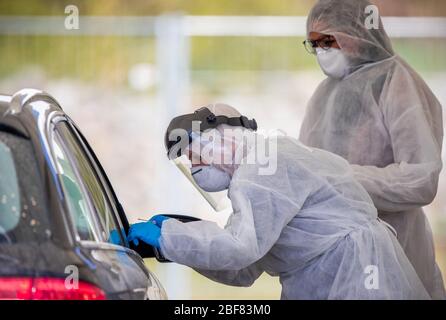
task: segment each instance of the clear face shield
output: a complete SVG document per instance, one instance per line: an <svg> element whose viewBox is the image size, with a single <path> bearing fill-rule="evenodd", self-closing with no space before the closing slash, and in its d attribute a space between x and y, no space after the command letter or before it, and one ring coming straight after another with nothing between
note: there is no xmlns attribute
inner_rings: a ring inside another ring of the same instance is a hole
<svg viewBox="0 0 446 320"><path fill-rule="evenodd" d="M241 115L229 116L214 114L208 107L204 107L197 110L193 113L183 115L172 119L165 133L165 145L168 157L186 178L205 199L212 207L215 211L220 212L231 207L231 203L227 195L227 190L223 190L229 185L230 179L229 174L218 169L214 166L205 166L205 163L213 163L211 160L201 164L202 159L206 160L209 155L218 159L223 157L223 164L226 161L225 156L232 154L223 149L215 146L215 139L219 137L216 128L221 125L227 125L235 128L240 127L252 130L257 130L257 124L255 119L250 119ZM238 114L235 109L223 105L227 110L230 115L231 113ZM195 149L195 142L198 142L199 149ZM191 157L194 161L194 169L190 159ZM199 161L195 162L197 156L199 157ZM202 165L202 169L195 166ZM209 192L205 190L214 191L216 192ZM212 180L207 178L212 176ZM196 181L200 181L198 185Z"/></svg>
<svg viewBox="0 0 446 320"><path fill-rule="evenodd" d="M227 190L216 192L208 192L199 187L195 181L191 173L192 163L186 155L183 155L169 161L174 164L186 178L201 195L211 206L216 212L224 211L231 207L230 199L227 196Z"/></svg>

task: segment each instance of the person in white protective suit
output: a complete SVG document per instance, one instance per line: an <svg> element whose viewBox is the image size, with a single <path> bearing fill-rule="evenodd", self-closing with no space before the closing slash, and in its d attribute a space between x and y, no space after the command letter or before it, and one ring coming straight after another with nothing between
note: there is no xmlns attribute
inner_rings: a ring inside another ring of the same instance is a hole
<svg viewBox="0 0 446 320"><path fill-rule="evenodd" d="M177 117L172 120L166 133L166 146L171 159L187 154L192 162L191 171L196 183L206 191L213 192L227 189L233 210L224 229L213 222L203 221L184 223L172 218L155 217L152 221L132 225L127 239L136 243L141 240L157 247L166 258L174 262L189 266L212 280L234 286L250 286L264 271L273 276L279 276L282 287L281 299L430 299L427 292L391 230L377 218L377 212L368 193L354 178L350 165L343 158L326 151L306 147L297 140L286 136L260 138L255 120L249 120L232 107L222 104L216 104L198 110L194 113ZM276 164L273 171L262 171L265 161L261 165L257 154L265 142L269 151L269 159ZM201 124L201 129L191 129L193 120ZM173 134L176 129L185 134Z"/></svg>
<svg viewBox="0 0 446 320"><path fill-rule="evenodd" d="M380 18L378 29L371 28L366 9L370 2L363 0L320 0L313 8L308 17L306 46L308 51L315 54L322 70L328 77L320 84L309 102L300 133L300 141L306 145L330 151L346 159L351 165L354 176L367 191L371 197L380 217L396 229L398 240L430 295L433 299L445 299L445 291L441 273L436 263L432 232L422 207L432 202L436 194L439 176L442 167L441 152L443 136L442 109L439 102L423 80L402 58L395 54Z"/></svg>

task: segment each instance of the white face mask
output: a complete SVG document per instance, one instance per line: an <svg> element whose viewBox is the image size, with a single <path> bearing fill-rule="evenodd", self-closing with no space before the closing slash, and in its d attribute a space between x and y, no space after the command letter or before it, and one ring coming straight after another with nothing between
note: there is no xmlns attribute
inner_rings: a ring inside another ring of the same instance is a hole
<svg viewBox="0 0 446 320"><path fill-rule="evenodd" d="M193 178L200 188L208 192L216 192L228 189L231 179L230 175L226 172L215 167L211 165L204 165L200 166L196 166L191 168L191 173Z"/></svg>
<svg viewBox="0 0 446 320"><path fill-rule="evenodd" d="M319 64L322 70L327 76L338 79L343 79L347 74L348 76L350 68L348 60L344 54L340 49L334 48L330 48L327 50L320 48L316 48L317 58Z"/></svg>

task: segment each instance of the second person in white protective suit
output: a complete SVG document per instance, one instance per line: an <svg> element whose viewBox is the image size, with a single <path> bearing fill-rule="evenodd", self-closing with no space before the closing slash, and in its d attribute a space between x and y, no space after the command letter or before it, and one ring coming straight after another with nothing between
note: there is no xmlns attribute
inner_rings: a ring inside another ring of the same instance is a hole
<svg viewBox="0 0 446 320"><path fill-rule="evenodd" d="M183 223L173 219L155 219L149 222L131 225L128 239L137 243L141 240L159 248L164 256L171 261L189 266L211 279L228 285L249 286L264 272L279 277L282 285L282 299L430 299L427 292L391 230L377 218L377 212L368 193L353 177L351 166L342 158L326 151L309 148L290 137L268 137L264 142L255 131L257 125L228 105L219 104L200 109L192 114L177 117L172 121L166 134L167 146L170 159L186 154L190 157L195 181L204 189L211 192L227 189L233 210L224 229L209 221ZM265 164L258 161L260 141L268 146L270 160L275 162L274 171L261 171ZM186 139L172 134L176 129L185 131ZM193 121L201 123L201 129L194 128Z"/></svg>
<svg viewBox="0 0 446 320"><path fill-rule="evenodd" d="M354 176L369 193L380 217L396 229L398 240L432 298L445 299L445 292L442 277L435 260L435 253L431 228L422 208L432 202L436 194L439 176L442 167L441 152L443 136L442 109L439 102L423 80L402 58L395 54L380 18L378 29L368 26L366 9L371 3L365 0L320 0L311 10L307 23L307 49L316 56L322 70L328 77L319 85L309 103L300 134L300 140L306 145L330 151L345 158L351 165Z"/></svg>

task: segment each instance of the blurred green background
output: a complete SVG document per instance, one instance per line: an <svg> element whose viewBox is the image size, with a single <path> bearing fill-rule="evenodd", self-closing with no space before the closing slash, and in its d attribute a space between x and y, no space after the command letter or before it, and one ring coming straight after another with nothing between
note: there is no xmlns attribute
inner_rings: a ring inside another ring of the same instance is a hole
<svg viewBox="0 0 446 320"><path fill-rule="evenodd" d="M214 102L225 102L233 105L244 113L256 118L262 127L267 129L282 128L291 136L297 136L308 99L324 76L320 70L314 57L308 54L302 46L303 37L209 36L189 37L185 52L176 53L187 63L179 80L184 89L174 102L178 104L174 109L169 104L169 99L163 96L161 83L165 77L159 63L159 53L155 36L81 35L52 35L10 34L0 31L0 92L9 94L25 87L34 87L45 90L57 98L63 107L81 128L101 160L132 223L160 212L183 213L214 220L223 225L228 213L216 213L168 166L162 146L163 127L172 111L183 112L198 106ZM65 16L64 10L67 4L77 5L81 16L156 16L173 13L177 15L210 16L306 16L315 0L249 0L237 1L197 0L190 1L170 0L143 1L101 0L89 1L27 0L1 0L0 5L0 19L21 16ZM277 279L264 275L250 288L234 288L214 283L187 268L173 264L160 264L153 260L146 260L147 264L159 277L171 298L216 298L229 299L246 298L259 299L280 297L280 285ZM442 103L446 105L446 42L444 38L427 38L392 38L395 51L408 61L423 77ZM446 2L430 0L395 0L391 1L373 1L378 5L382 16L446 17ZM446 274L446 176L443 169L437 199L426 209L434 231L438 262Z"/></svg>

